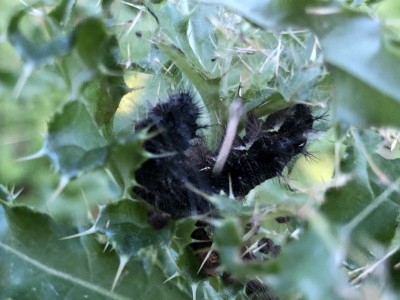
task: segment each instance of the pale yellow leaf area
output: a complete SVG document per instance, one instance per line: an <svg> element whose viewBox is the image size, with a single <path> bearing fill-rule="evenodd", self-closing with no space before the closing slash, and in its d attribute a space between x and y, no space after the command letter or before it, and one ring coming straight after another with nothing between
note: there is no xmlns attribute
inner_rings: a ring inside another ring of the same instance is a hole
<svg viewBox="0 0 400 300"><path fill-rule="evenodd" d="M328 154L324 154L318 153L315 158L311 158L303 157L299 158L295 165L290 177L297 183L297 185L305 187L323 184L330 181L332 179L334 170L334 159L333 155Z"/></svg>
<svg viewBox="0 0 400 300"><path fill-rule="evenodd" d="M150 75L138 72L134 72L127 77L125 81L130 91L122 98L116 113L118 115L126 115L131 114L135 110L137 105L144 90L147 80L152 76Z"/></svg>

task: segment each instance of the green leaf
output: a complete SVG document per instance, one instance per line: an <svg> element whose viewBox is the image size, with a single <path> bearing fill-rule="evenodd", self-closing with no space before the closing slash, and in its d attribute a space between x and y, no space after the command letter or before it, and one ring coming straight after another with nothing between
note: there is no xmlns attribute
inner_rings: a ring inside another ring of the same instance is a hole
<svg viewBox="0 0 400 300"><path fill-rule="evenodd" d="M118 141L108 144L99 131L86 108L82 103L75 101L66 104L61 113L56 114L50 122L48 134L45 141L42 150L38 153L48 156L52 161L57 171L60 173L63 183L75 178L78 176L98 168L110 167L112 173L115 179L122 189L122 194L126 194L133 181L134 171L143 163L147 156L142 149L142 144L146 137L144 133L133 134L129 137L121 138Z"/></svg>
<svg viewBox="0 0 400 300"><path fill-rule="evenodd" d="M52 161L57 171L65 178L70 179L75 177L83 173L105 165L107 154L106 142L99 132L89 113L84 105L80 102L74 101L66 104L61 113L56 114L50 122L47 136L42 150Z"/></svg>
<svg viewBox="0 0 400 300"><path fill-rule="evenodd" d="M353 124L359 126L366 127L370 125L383 126L399 125L399 112L400 104L387 95L382 94L378 91L360 80L339 69L331 67L331 70L335 81L338 86L334 95L335 102L332 103L332 107L337 121L340 124ZM375 106L380 106L378 111Z"/></svg>
<svg viewBox="0 0 400 300"><path fill-rule="evenodd" d="M378 7L377 10L378 15L386 19L394 19L398 21L400 18L400 4L398 1L394 0L387 0L381 2Z"/></svg>
<svg viewBox="0 0 400 300"><path fill-rule="evenodd" d="M380 22L363 13L355 12L348 10L344 10L341 12L319 20L318 25L323 22L328 29L323 29L317 30L318 26L314 26L319 37L326 62L344 71L360 80L383 94L400 101L399 90L396 79L400 75L400 71L396 68L392 68L393 64L398 61L400 57L394 55L388 51L382 41L382 28ZM346 45L346 47L337 47L337 44ZM353 38L357 35L357 39Z"/></svg>
<svg viewBox="0 0 400 300"><path fill-rule="evenodd" d="M305 0L291 1L269 0L250 0L245 2L238 0L208 0L205 2L210 3L223 5L240 15L245 17L258 26L266 28L285 28L294 24L301 26L307 23L307 16L305 12L305 8L316 4L320 1L316 0Z"/></svg>
<svg viewBox="0 0 400 300"><path fill-rule="evenodd" d="M9 89L13 86L14 86L17 79L15 74L9 71L0 69L0 87L3 88Z"/></svg>
<svg viewBox="0 0 400 300"><path fill-rule="evenodd" d="M292 191L287 187L284 186L274 178L266 181L258 186L249 194L248 199L249 202L253 203L256 201L260 204L269 206L274 205L287 205L293 208L296 206L301 206L305 204L309 199L307 195L301 192Z"/></svg>
<svg viewBox="0 0 400 300"><path fill-rule="evenodd" d="M144 161L148 158L147 154L143 151L142 145L146 137L143 133L139 133L127 138L121 138L109 146L109 157L107 162L110 168L113 173L118 178L115 178L123 189L125 194L129 193L129 188L131 187L134 176L134 171L139 168Z"/></svg>
<svg viewBox="0 0 400 300"><path fill-rule="evenodd" d="M385 45L382 35L382 24L364 12L346 8L342 8L333 3L318 8L317 4L323 1L281 1L277 0L263 1L254 0L250 1L223 1L210 1L225 5L263 28L287 27L291 25L306 27L315 32L319 39L323 53L325 62L331 66L335 81L335 89L337 93L333 105L338 121L363 126L373 125L378 126L385 125L400 126L400 120L395 112L400 111L400 88L397 81L400 76L400 69L392 67L399 64L400 58ZM379 104L379 110L376 110L375 106ZM341 47L337 45L346 45Z"/></svg>
<svg viewBox="0 0 400 300"><path fill-rule="evenodd" d="M207 200L212 203L220 214L226 216L232 216L247 215L251 216L252 212L252 208L251 207L245 208L247 207L243 207L243 205L238 199L234 199L226 196L218 195L215 195L207 197Z"/></svg>
<svg viewBox="0 0 400 300"><path fill-rule="evenodd" d="M74 41L75 47L79 55L84 63L90 68L95 69L101 61L103 55L104 47L108 39L108 34L104 25L102 19L93 17L85 19L80 23L77 26L74 31Z"/></svg>
<svg viewBox="0 0 400 300"><path fill-rule="evenodd" d="M9 40L24 61L29 64L38 65L47 63L53 59L68 54L72 48L72 39L70 35L56 37L46 43L38 44L33 43L24 36L19 27L22 18L28 13L27 8L14 14L9 23L7 32Z"/></svg>
<svg viewBox="0 0 400 300"><path fill-rule="evenodd" d="M326 63L332 66L331 71L335 80L336 88L335 102L333 105L338 122L344 122L365 127L370 125L379 126L400 126L400 119L396 113L400 108L400 88L396 79L400 77L400 69L391 67L399 63L400 57L392 53L383 43L382 26L379 22L364 14L348 11L344 11L339 14L319 20L318 24L326 23L330 30L318 30L316 25L315 29L320 38L321 45ZM346 45L346 47L337 47L337 45ZM379 110L375 109L379 104Z"/></svg>
<svg viewBox="0 0 400 300"><path fill-rule="evenodd" d="M400 251L397 250L395 254L390 258L389 262L389 266L391 266L389 269L389 278L391 286L395 289L396 293L400 291L400 271L398 267L397 267L400 260ZM399 249L400 245L400 229L399 225L398 225L395 236L394 237L391 244L390 249L395 250L395 249Z"/></svg>
<svg viewBox="0 0 400 300"><path fill-rule="evenodd" d="M186 249L186 250L181 252L176 258L175 262L178 268L178 275L188 280L192 283L196 283L201 282L205 280L204 275L198 272L201 266L201 262L198 256L190 249Z"/></svg>
<svg viewBox="0 0 400 300"><path fill-rule="evenodd" d="M126 86L122 76L119 75L101 76L100 75L92 80L86 88L85 92L85 96L89 101L88 107L94 114L96 123L102 131L107 140L112 141L114 137L113 124L114 117L120 102L123 96L126 92Z"/></svg>
<svg viewBox="0 0 400 300"><path fill-rule="evenodd" d="M118 299L118 295L114 295L105 288L97 285L87 280L89 276L89 270L84 249L80 245L79 240L59 241L60 237L71 233L71 229L57 224L46 215L33 211L27 207L9 206L1 202L0 213L2 222L1 223L0 247L2 268L1 281L2 289L0 293L2 298L12 297L26 299L26 293L33 295L37 298L50 299L60 294L75 294L79 291L91 297L109 298Z"/></svg>
<svg viewBox="0 0 400 300"><path fill-rule="evenodd" d="M68 22L70 18L71 14L76 3L76 0L61 0L57 6L53 8L51 12L48 15L56 21L62 26L65 26Z"/></svg>
<svg viewBox="0 0 400 300"><path fill-rule="evenodd" d="M177 244L179 251L183 251L193 240L191 236L196 227L195 225L197 221L195 218L186 218L179 220L175 221L174 232L174 237L173 241Z"/></svg>
<svg viewBox="0 0 400 300"><path fill-rule="evenodd" d="M210 19L214 19L218 17L215 10L213 6L204 4L202 5L192 4L190 9L193 9L192 13L189 19L189 23L191 26L191 32L188 38L192 43L192 47L193 51L201 64L205 70L212 70L214 66L212 59L214 56L215 49L215 45L218 43L215 28L212 24Z"/></svg>
<svg viewBox="0 0 400 300"><path fill-rule="evenodd" d="M221 259L222 263L228 270L233 269L239 270L241 268L237 265L241 264L240 252L239 251L242 241L242 234L240 231L240 227L238 223L235 219L225 219L217 222L216 221L213 238L213 241Z"/></svg>
<svg viewBox="0 0 400 300"><path fill-rule="evenodd" d="M201 69L201 65L198 57L195 55L189 42L188 34L188 30L189 22L191 16L189 13L185 15L179 11L177 6L169 2L166 2L162 4L157 6L148 4L148 8L157 19L159 26L161 32L166 39L167 43L173 44L175 47L180 49L187 56L189 61L198 69Z"/></svg>
<svg viewBox="0 0 400 300"><path fill-rule="evenodd" d="M160 230L156 230L149 225L147 221L147 216L148 212L143 203L130 200L121 200L116 203L110 204L101 208L99 215L94 225L96 230L105 234L108 242L113 246L117 253L121 256L134 257L141 250L148 248L154 252L153 248L159 248L168 245L171 238L170 228L166 227Z"/></svg>
<svg viewBox="0 0 400 300"><path fill-rule="evenodd" d="M221 113L226 110L217 99L219 99L219 91L220 79L210 79L206 77L206 75L196 68L183 51L173 45L164 43L160 43L159 46L163 53L167 55L178 67L183 74L188 78L193 85L198 91L202 98L207 108L210 112L215 111L213 112Z"/></svg>
<svg viewBox="0 0 400 300"><path fill-rule="evenodd" d="M271 93L271 91L265 90L261 91L257 91L254 96L253 94L247 95L246 93L245 98L251 100L245 104L245 111L254 111L257 116L264 116L285 108L288 104L280 93Z"/></svg>
<svg viewBox="0 0 400 300"><path fill-rule="evenodd" d="M217 120L215 116L217 115L224 121L227 117L227 109L220 100L220 78L213 78L203 65L201 60L209 60L208 53L207 57L199 57L199 55L205 55L205 51L194 52L189 42L189 38L188 25L191 15L184 15L178 11L177 7L168 2L166 2L159 6L149 5L148 8L157 19L162 33L162 38L158 43L159 50L173 62L196 89L199 93L208 111L209 115L212 120L212 123L216 124ZM198 29L189 34L194 35L192 40L200 42L205 38L206 33ZM211 134L211 144L217 145L219 138L219 132L213 130ZM202 12L197 12L195 20L200 21L199 18L204 22L206 17ZM210 33L210 29L208 26L208 34L215 35ZM209 42L207 50L212 46ZM200 35L198 41L196 33ZM206 30L208 25L203 28ZM208 44L201 43L205 46Z"/></svg>
<svg viewBox="0 0 400 300"><path fill-rule="evenodd" d="M300 239L289 244L284 247L282 253L273 261L269 267L270 273L276 274L268 276L268 282L277 293L285 299L290 299L300 292L306 299L314 300L325 299L342 299L341 292L345 291L345 284L344 275L339 270L334 251L326 243L323 238L318 233L311 229L301 235ZM324 272L330 276L321 276L321 272Z"/></svg>
<svg viewBox="0 0 400 300"><path fill-rule="evenodd" d="M92 236L79 239L59 240L72 232L72 228L55 222L48 216L34 211L26 207L10 206L1 201L0 214L0 261L2 268L0 275L0 283L2 287L0 294L1 299L13 298L18 299L54 299L62 295L70 299L76 299L84 296L88 299L114 299L118 300L127 299L153 299L157 297L161 299L186 299L187 295L171 282L164 283L166 278L161 270L155 265L150 275L146 273L142 264L138 261L131 261L125 267L125 272L123 277L116 288L116 292L111 292L110 288L119 264L117 255L113 252L103 252L103 246Z"/></svg>
<svg viewBox="0 0 400 300"><path fill-rule="evenodd" d="M321 208L322 212L333 222L342 226L346 234L352 234L348 238L353 243L367 246L371 239L382 243L387 246L394 236L400 207L400 198L398 193L394 192L392 185L398 181L398 175L400 171L400 166L398 162L388 161L376 154L375 151L379 140L376 134L371 131L366 131L359 135L357 131L353 131L355 138L355 144L347 147L346 153L341 162L341 167L342 171L353 175L351 179L343 186L329 189L326 193L326 199ZM382 174L395 182L389 185L382 181ZM385 170L386 173L376 173L377 169ZM371 161L375 164L371 167ZM369 149L369 153L364 149Z"/></svg>
<svg viewBox="0 0 400 300"><path fill-rule="evenodd" d="M370 205L372 205L377 196L371 194L366 186L355 180L351 180L344 187L328 190L326 194L326 199L324 204L321 209L332 222L343 225L348 224L352 224L359 214ZM385 244L388 244L392 238L397 224L397 219L399 212L399 205L388 199L376 207L367 217L357 224L352 233L352 241L356 243L360 242L367 245L368 238L372 238Z"/></svg>
<svg viewBox="0 0 400 300"><path fill-rule="evenodd" d="M127 88L124 79L123 74L118 66L119 60L119 48L118 41L115 36L107 36L105 30L98 33L99 38L89 43L82 36L83 42L77 42L77 48L84 60L91 58L87 62L89 69L97 71L85 88L84 93L86 99L88 99L88 107L95 116L95 121L106 137L110 141L114 139L113 124L114 117L122 98L127 92ZM85 31L81 35L87 34L86 30L90 31L92 26L98 26L99 19L91 20L82 25L77 25L83 27L79 30ZM93 49L98 49L96 48L101 47L98 52L98 57L93 56Z"/></svg>
<svg viewBox="0 0 400 300"><path fill-rule="evenodd" d="M1 184L0 185L0 200L3 200L7 202L11 202L15 199L17 195L16 195L5 186Z"/></svg>

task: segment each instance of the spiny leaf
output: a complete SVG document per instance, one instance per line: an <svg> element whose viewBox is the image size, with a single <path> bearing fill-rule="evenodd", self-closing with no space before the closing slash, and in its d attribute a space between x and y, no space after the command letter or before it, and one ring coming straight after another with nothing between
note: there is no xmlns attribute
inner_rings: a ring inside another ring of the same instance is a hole
<svg viewBox="0 0 400 300"><path fill-rule="evenodd" d="M189 36L189 40L191 37L192 45L192 49L199 61L205 70L212 70L214 66L212 60L214 55L215 45L217 42L217 37L215 29L210 20L218 17L215 10L213 6L204 4L199 6L194 2L190 7L193 11L189 19L189 23L191 26L191 32Z"/></svg>
<svg viewBox="0 0 400 300"><path fill-rule="evenodd" d="M385 44L382 35L382 23L363 12L357 11L353 9L340 7L333 1L323 6L318 6L323 1L297 1L285 2L277 0L261 1L257 0L247 1L229 1L217 0L208 2L222 4L234 10L259 26L266 28L280 28L293 25L306 27L315 32L319 39L324 56L325 62L332 66L337 94L333 106L338 121L363 126L373 125L378 126L385 125L400 126L400 119L395 112L400 111L400 88L396 81L400 77L400 69L391 67L398 64L399 56L392 52ZM379 110L374 109L379 101ZM346 45L346 47L338 47L338 45Z"/></svg>
<svg viewBox="0 0 400 300"><path fill-rule="evenodd" d="M199 60L194 53L190 45L188 37L188 26L190 18L190 14L184 15L178 10L177 6L168 2L166 2L158 6L153 5L149 4L148 8L153 14L157 19L161 33L167 38L167 42L172 44L176 47L180 49L188 58L196 68L200 69L201 67Z"/></svg>
<svg viewBox="0 0 400 300"><path fill-rule="evenodd" d="M109 35L102 19L98 18L88 18L78 24L74 31L74 35L75 47L79 55L92 75L91 80L85 85L84 95L88 100L88 108L92 111L95 116L95 120L105 137L110 142L113 138L113 122L116 111L123 96L126 94L127 90L124 80L123 74L118 66L119 60L119 48L118 41L115 36ZM92 50L97 48L97 52Z"/></svg>
<svg viewBox="0 0 400 300"><path fill-rule="evenodd" d="M49 124L49 129L43 149L44 153L51 158L56 169L63 176L69 178L73 178L83 173L104 165L107 157L107 153L106 142L99 132L85 107L82 103L76 101L65 104L62 112L55 115Z"/></svg>
<svg viewBox="0 0 400 300"><path fill-rule="evenodd" d="M229 219L218 222L215 226L214 237L215 246L220 256L223 263L228 269L237 267L237 264L240 264L240 257L239 248L242 242L240 227L238 223L233 219Z"/></svg>
<svg viewBox="0 0 400 300"><path fill-rule="evenodd" d="M108 38L108 34L102 20L98 18L87 18L80 23L75 29L74 34L74 43L78 53L85 64L90 68L96 68L101 61L105 44ZM97 51L93 51L93 49L97 49Z"/></svg>
<svg viewBox="0 0 400 300"><path fill-rule="evenodd" d="M24 36L19 27L22 18L28 13L27 9L17 12L11 19L8 28L8 38L13 46L17 50L24 61L29 64L38 65L46 63L57 57L68 54L72 48L72 37L69 35L56 37L48 42L43 44L35 44L30 41Z"/></svg>
<svg viewBox="0 0 400 300"><path fill-rule="evenodd" d="M386 245L390 242L394 235L397 223L397 218L399 214L400 202L399 194L393 190L389 192L391 188L390 184L383 182L376 170L382 170L389 171L389 164L392 170L386 174L389 176L390 180L396 181L400 170L400 167L397 162L391 162L384 159L374 152L379 140L378 136L371 131L366 131L358 137L357 131L353 131L356 138L355 144L347 147L345 158L341 162L341 166L342 172L352 174L353 178L342 187L332 188L326 192L326 199L321 208L322 212L333 222L341 225L350 224L351 234L351 242L364 244L369 243L369 239L374 239ZM366 216L362 215L364 210L368 209L368 207L374 208ZM376 208L374 203L380 199L381 195L386 195ZM362 217L359 216L364 216L359 221L355 221ZM367 153L365 149L371 149Z"/></svg>
<svg viewBox="0 0 400 300"><path fill-rule="evenodd" d="M10 206L1 200L0 206L0 261L2 268L0 275L1 286L0 297L5 299L10 298L26 299L28 293L30 299L34 298L43 299L53 299L63 295L76 299L85 295L89 299L113 299L117 300L128 299L152 299L163 294L162 299L186 299L188 295L172 283L163 283L166 279L161 270L155 265L151 273L146 273L140 261L130 261L126 266L123 278L116 287L116 292L110 292L112 281L118 266L118 257L112 252L103 252L103 246L92 236L80 239L60 240L61 237L71 233L73 228L57 223L48 216L34 211L28 207Z"/></svg>
<svg viewBox="0 0 400 300"><path fill-rule="evenodd" d="M12 190L10 190L5 186L1 184L0 185L0 200L5 200L3 201L11 202L17 197L18 193L16 194L14 194Z"/></svg>
<svg viewBox="0 0 400 300"><path fill-rule="evenodd" d="M301 290L305 298L312 300L325 299L342 299L341 292L345 291L347 287L344 278L344 274L338 270L338 263L336 260L335 252L327 245L321 236L312 229L306 232L302 235L300 240L290 243L284 247L282 252L268 267L269 273L268 282L277 293L285 299L293 297ZM330 275L321 277L322 270Z"/></svg>
<svg viewBox="0 0 400 300"><path fill-rule="evenodd" d="M138 252L138 251L149 247L167 245L170 239L170 230L168 227L161 230L157 230L151 227L147 221L147 214L148 212L143 203L130 200L121 200L116 203L110 204L102 208L94 226L98 231L105 234L109 243L111 243L120 256L134 257Z"/></svg>
<svg viewBox="0 0 400 300"><path fill-rule="evenodd" d="M123 193L127 192L128 187L132 184L133 174L134 170L145 160L146 156L140 146L146 137L141 133L119 140L112 144L108 144L99 131L86 108L82 103L75 101L66 104L61 112L55 115L49 124L49 131L44 144L43 149L38 153L46 155L51 159L56 169L64 180L68 181L80 175L95 169L103 167L110 167L117 181L121 186Z"/></svg>
<svg viewBox="0 0 400 300"><path fill-rule="evenodd" d="M169 227L164 228L161 230L157 230L148 225L147 218L148 211L143 203L130 200L119 200L121 201L101 207L99 214L92 228L85 232L67 237L67 239L82 236L99 232L104 234L108 244L112 245L119 256L120 262L112 286L112 291L116 287L125 268L130 260L138 257L139 253L143 256L143 263L147 260L146 254L152 253L157 258L157 251L168 245L171 238L171 231ZM155 262L149 262L149 264L144 264L145 272L150 273L149 267Z"/></svg>
<svg viewBox="0 0 400 300"><path fill-rule="evenodd" d="M76 0L63 0L59 2L59 3L48 15L58 22L61 26L65 26L67 24L71 14L76 3Z"/></svg>
<svg viewBox="0 0 400 300"><path fill-rule="evenodd" d="M287 1L273 0L252 0L244 2L239 0L207 0L206 3L221 4L231 9L238 14L244 16L257 25L266 28L286 28L291 25L294 24L304 25L307 21L307 16L305 12L305 8L317 4L319 0L304 0L285 2Z"/></svg>
<svg viewBox="0 0 400 300"><path fill-rule="evenodd" d="M163 3L159 8L152 5L148 7L159 23L161 32L163 33L163 38L159 41L158 46L164 55L168 57L190 81L197 90L202 98L208 111L213 123L217 123L215 115L219 115L221 119L225 120L226 109L219 100L220 78L212 78L201 63L203 57L199 57L194 53L189 41L188 23L190 19L190 15L182 15L177 8L169 3ZM218 132L212 132L211 143L216 145L218 138ZM195 41L198 37L195 33L200 34L201 30L190 33ZM197 12L197 18L206 17L201 12ZM204 36L199 38L201 40ZM205 54L203 52L198 54Z"/></svg>
<svg viewBox="0 0 400 300"><path fill-rule="evenodd" d="M388 50L383 41L382 26L379 22L364 14L346 11L318 20L319 27L325 22L330 30L318 30L318 26L315 26L316 33L319 35L325 61L332 66L331 71L334 77L337 92L334 105L335 115L339 122L344 122L365 127L369 125L382 126L400 126L400 122L396 111L400 110L400 89L396 81L400 76L400 69L392 67L400 58ZM346 45L346 52L336 45ZM379 112L374 108L379 103ZM358 37L356 42L354 36Z"/></svg>

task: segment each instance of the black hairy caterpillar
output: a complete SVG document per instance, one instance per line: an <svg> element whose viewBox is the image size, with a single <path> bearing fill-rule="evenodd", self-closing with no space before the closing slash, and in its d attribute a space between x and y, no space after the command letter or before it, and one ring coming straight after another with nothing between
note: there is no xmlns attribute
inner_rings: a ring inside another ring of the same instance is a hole
<svg viewBox="0 0 400 300"><path fill-rule="evenodd" d="M303 104L296 104L269 115L265 120L259 118L252 112L248 113L244 136L235 134L231 148L220 172L214 172L219 153L208 149L199 131L205 127L198 124L200 109L190 93L179 93L170 96L166 102L159 103L150 110L148 117L135 125L136 130L147 129L151 136L144 144L144 149L154 155L135 172L137 184L132 190L135 194L161 211L149 214L148 221L155 228L162 228L172 218L176 219L188 216L213 212L213 205L194 191L193 187L203 193L210 194L223 192L227 194L231 192L238 197L245 197L250 190L267 179L282 175L284 168L292 162L298 155L307 154L306 147L308 137L313 128L314 121L322 117L314 117L309 107ZM220 262L218 253L212 249L213 238L208 224L199 220L191 236L194 242L188 246L195 254L202 265L201 272L204 276L218 276ZM223 273L220 277L228 283L245 285L245 294L252 299L279 299L272 295L267 284L253 279L247 282L239 282L229 274ZM243 260L264 260L279 254L280 246L275 244L271 239L264 237L258 241L259 252L263 255L257 257L251 251L243 255ZM290 216L283 216L275 221L284 223L289 221Z"/></svg>
<svg viewBox="0 0 400 300"><path fill-rule="evenodd" d="M213 168L218 154L208 149L198 130L205 128L199 124L200 109L190 93L181 92L170 96L166 102L160 103L153 107L146 118L135 125L136 130L146 129L154 135L144 143L144 149L155 156L146 161L135 173L137 184L133 189L133 193L158 209L176 219L188 216L207 213L213 210L212 205L200 195L187 186L191 186L207 194L224 192L228 194L231 190L235 196L244 197L253 188L268 179L281 175L284 168L300 154L306 154L306 146L308 135L312 131L314 121L319 118L312 115L310 107L303 104L296 104L269 115L264 121L251 112L247 114L247 121L243 138L236 134L233 145L221 172L217 174L213 173Z"/></svg>
<svg viewBox="0 0 400 300"><path fill-rule="evenodd" d="M196 132L202 127L197 124L200 114L200 110L189 93L181 93L170 96L167 102L156 105L150 112L147 118L136 124L136 129L142 129L146 128L157 135L145 142L144 147L147 151L158 156L148 160L136 171L135 176L138 186L134 187L134 193L163 212L167 213L176 218L205 213L212 209L211 204L201 196L188 189L187 184L190 183L204 192L211 193L212 191L209 181L205 174L201 173L196 165L191 164L187 152L191 146L191 142L195 139L200 139Z"/></svg>

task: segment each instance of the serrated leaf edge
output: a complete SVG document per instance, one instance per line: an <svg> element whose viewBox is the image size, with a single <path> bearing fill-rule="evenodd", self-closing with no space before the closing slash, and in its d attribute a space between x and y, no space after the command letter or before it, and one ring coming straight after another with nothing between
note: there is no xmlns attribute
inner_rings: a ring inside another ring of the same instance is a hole
<svg viewBox="0 0 400 300"><path fill-rule="evenodd" d="M132 300L130 298L117 294L102 287L89 282L79 278L77 278L68 274L52 268L30 257L24 253L17 250L1 242L0 243L0 248L7 252L12 254L16 256L26 262L41 270L50 275L57 277L86 289L90 290L109 299L120 300Z"/></svg>

